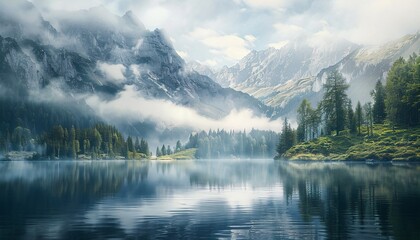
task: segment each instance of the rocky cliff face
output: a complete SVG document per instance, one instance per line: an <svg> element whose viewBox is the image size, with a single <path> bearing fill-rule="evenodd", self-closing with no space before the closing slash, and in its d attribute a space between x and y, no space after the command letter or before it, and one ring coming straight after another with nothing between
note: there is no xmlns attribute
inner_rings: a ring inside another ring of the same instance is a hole
<svg viewBox="0 0 420 240"><path fill-rule="evenodd" d="M196 72L185 71L185 62L176 52L169 40L161 30L148 31L132 12L128 12L121 17L113 15L103 8L99 8L69 13L60 13L54 20L54 27L39 14L31 3L19 0L14 8L17 11L28 11L32 13L33 26L39 26L42 31L37 30L35 35L28 32L27 23L20 18L4 15L0 18L0 26L8 26L7 30L0 31L0 35L9 36L0 38L0 60L3 64L1 74L7 77L8 81L2 79L1 85L28 89L50 87L60 88L68 94L73 95L77 93L99 94L111 98L124 89L124 85L135 85L140 94L147 98L165 99L181 105L192 107L200 113L215 118L226 116L233 109L248 108L254 110L256 114L268 114L270 109L257 100L246 94L222 87L211 79Z"/></svg>
<svg viewBox="0 0 420 240"><path fill-rule="evenodd" d="M69 87L74 93L93 92L95 87L99 87L98 82L94 73L95 68L95 64L88 59L81 57L79 54L62 49L57 49L50 46L41 45L31 40L24 40L18 43L15 39L0 37L0 61L2 65L1 73L2 77L0 84L6 88L23 90L24 92L45 87L51 83L55 83L59 82L65 84L61 87Z"/></svg>

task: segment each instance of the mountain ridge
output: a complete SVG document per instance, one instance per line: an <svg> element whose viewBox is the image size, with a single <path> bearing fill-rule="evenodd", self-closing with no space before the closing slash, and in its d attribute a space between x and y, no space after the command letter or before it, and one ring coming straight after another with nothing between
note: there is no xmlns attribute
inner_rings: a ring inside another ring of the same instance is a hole
<svg viewBox="0 0 420 240"><path fill-rule="evenodd" d="M225 116L235 109L248 108L253 110L258 115L264 115L269 114L270 109L246 94L222 87L209 78L200 74L186 71L185 61L178 55L169 39L163 31L158 29L148 31L132 11L128 11L121 17L112 14L102 8L92 8L92 9L60 14L55 20L56 29L38 13L33 21L45 22L57 33L53 37L58 42L54 45L40 37L28 41L28 35L23 34L18 38L14 38L17 48L22 50L17 60L10 55L5 55L3 59L4 63L14 67L12 71L18 72L16 63L20 61L21 66L26 65L19 74L13 76L32 88L39 87L43 88L53 82L65 87L64 91L75 93L99 93L109 98L124 89L123 85L132 84L147 98L155 98L167 100L189 107L206 116L214 118L219 118ZM23 1L17 1L24 5L28 5L33 12L37 10L31 2L27 4ZM13 31L21 32L18 27L9 31L6 35L14 36ZM14 25L19 26L19 19L15 19ZM227 101L218 101L223 98ZM18 10L20 5L16 4Z"/></svg>
<svg viewBox="0 0 420 240"><path fill-rule="evenodd" d="M348 51L344 51L345 47L336 53L333 52L334 45L330 45L330 50L323 54L321 50L311 49L312 57L305 61L301 59L303 64L297 64L298 68L293 70L288 73L283 71L278 72L278 68L273 67L273 64L279 64L285 69L289 67L290 58L293 54L284 56L276 54L282 50L288 52L292 48L299 47L299 44L289 43L279 50L271 48L259 51L252 51L236 64L231 67L224 67L219 71L212 74L217 82L221 84L249 94L262 101L267 105L275 108L278 113L292 116L297 106L303 98L308 98L316 104L322 96L322 85L328 72L335 69L340 71L347 79L350 84L349 94L353 101L370 102L369 94L377 80L386 81L385 76L393 61L400 57L407 57L413 53L420 53L419 32L413 34L409 34L390 42L376 46L364 46L352 44L348 45ZM327 56L327 52L336 56L333 60L310 63L319 55ZM269 71L255 71L261 69ZM254 67L261 64L265 66ZM310 49L307 45L304 49Z"/></svg>
<svg viewBox="0 0 420 240"><path fill-rule="evenodd" d="M72 12L52 12L44 16L38 12L34 4L23 0L19 0L10 5L0 0L0 105L11 106L4 110L11 117L4 117L0 125L0 134L4 135L20 126L39 133L63 122L69 129L72 122L80 126L91 126L98 121L115 126L126 135L140 136L148 139L151 144L164 141L186 140L191 131L203 130L220 125L226 128L235 128L234 122L242 121L245 116L250 124L254 120L270 122L273 115L273 109L245 93L221 86L208 77L195 72L188 71L186 63L178 54L164 30L147 30L134 13L129 11L121 16L115 15L103 8L97 8ZM43 108L44 115L38 117L33 114ZM23 10L29 7L32 11L26 18ZM2 12L14 10L15 15L10 16ZM14 106L21 106L22 111L13 111ZM45 123L39 123L45 117Z"/></svg>

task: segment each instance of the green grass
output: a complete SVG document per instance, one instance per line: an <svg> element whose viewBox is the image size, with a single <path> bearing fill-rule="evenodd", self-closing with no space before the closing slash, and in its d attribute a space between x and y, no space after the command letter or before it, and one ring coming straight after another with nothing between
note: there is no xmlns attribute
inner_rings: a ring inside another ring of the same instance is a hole
<svg viewBox="0 0 420 240"><path fill-rule="evenodd" d="M195 155L197 150L196 148L191 148L189 149L183 150L179 152L169 155L167 155L161 156L156 159L160 160L182 160L195 159Z"/></svg>
<svg viewBox="0 0 420 240"><path fill-rule="evenodd" d="M338 136L324 136L312 141L307 142L296 145L287 151L283 157L290 160L354 160L354 161L370 159L379 160L397 160L420 161L420 127L406 129L402 128L393 130L387 125L378 124L374 126L374 136L366 136L366 129L359 135L350 134L344 131Z"/></svg>
<svg viewBox="0 0 420 240"><path fill-rule="evenodd" d="M136 152L134 156L133 153L134 152L129 152L129 155L130 159L136 160L140 160L149 159L149 155L148 157L147 155L142 153L138 153Z"/></svg>

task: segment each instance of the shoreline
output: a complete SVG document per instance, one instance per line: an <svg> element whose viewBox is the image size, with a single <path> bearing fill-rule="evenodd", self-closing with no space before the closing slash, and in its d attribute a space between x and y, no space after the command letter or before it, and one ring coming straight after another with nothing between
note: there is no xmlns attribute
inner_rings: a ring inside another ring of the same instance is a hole
<svg viewBox="0 0 420 240"><path fill-rule="evenodd" d="M289 159L281 157L282 158L274 158L273 160L277 162L299 163L356 163L377 164L396 164L394 163L408 164L412 163L416 164L420 164L420 160L410 160L406 159L396 160L376 159L372 159L348 160L342 159L344 160L334 159L305 159L301 158L297 159Z"/></svg>
<svg viewBox="0 0 420 240"><path fill-rule="evenodd" d="M374 134L369 135L363 130L361 134L351 134L344 131L338 135L323 136L313 140L299 143L293 146L281 156L275 156L276 159L282 158L291 161L303 160L312 161L346 161L395 162L420 162L420 127L406 128L396 128L394 131L389 125L383 124L374 124Z"/></svg>

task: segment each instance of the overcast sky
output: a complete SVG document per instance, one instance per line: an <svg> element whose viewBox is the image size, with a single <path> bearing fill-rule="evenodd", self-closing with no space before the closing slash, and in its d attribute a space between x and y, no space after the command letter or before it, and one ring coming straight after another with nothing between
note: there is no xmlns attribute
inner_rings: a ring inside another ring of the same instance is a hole
<svg viewBox="0 0 420 240"><path fill-rule="evenodd" d="M334 38L344 38L359 44L380 44L420 30L420 0L264 0L93 0L32 0L41 11L56 10L71 10L86 9L96 6L104 6L115 14L122 15L128 10L132 10L145 25L147 29L163 28L171 39L176 49L181 56L188 61L195 60L216 67L234 64L253 49L259 50L271 47L279 48L289 41L303 37L322 43Z"/></svg>

